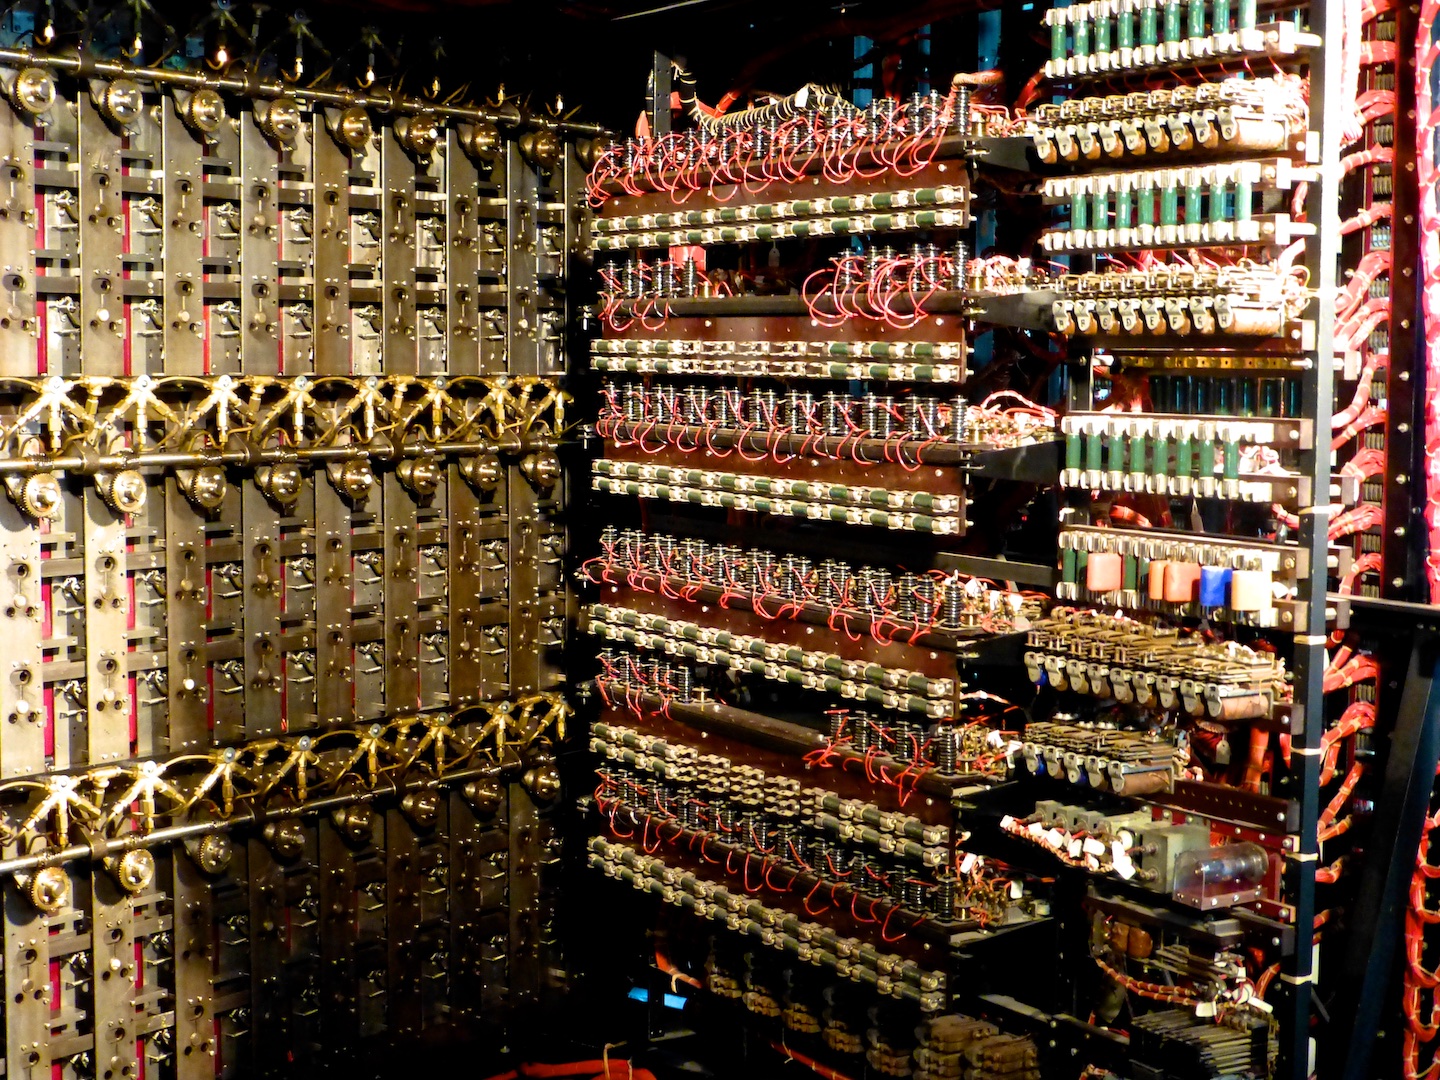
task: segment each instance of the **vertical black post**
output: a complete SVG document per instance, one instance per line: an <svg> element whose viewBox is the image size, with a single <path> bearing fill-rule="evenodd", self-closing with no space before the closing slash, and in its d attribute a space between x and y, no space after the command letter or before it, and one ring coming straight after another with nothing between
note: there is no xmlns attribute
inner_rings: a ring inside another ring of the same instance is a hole
<svg viewBox="0 0 1440 1080"><path fill-rule="evenodd" d="M1348 1007L1335 1011L1338 1018L1350 1017L1351 1029L1337 1044L1349 1047L1341 1080L1361 1080L1374 1074L1368 1069L1382 1012L1391 1005L1396 950L1404 932L1404 916L1409 887L1440 759L1440 626L1440 622L1416 623L1409 666L1402 692L1354 910L1340 986L1353 995Z"/></svg>
<svg viewBox="0 0 1440 1080"><path fill-rule="evenodd" d="M672 59L657 50L654 54L649 99L651 132L655 139L671 132L671 106L674 67Z"/></svg>
<svg viewBox="0 0 1440 1080"><path fill-rule="evenodd" d="M1287 854L1284 892L1294 906L1296 939L1293 953L1282 959L1281 979L1284 996L1276 1011L1281 1024L1277 1078L1303 1080L1310 1075L1310 1017L1315 975L1313 951L1321 753L1321 738L1326 725L1323 680L1327 659L1327 567L1331 458L1329 444L1334 395L1334 311L1341 238L1339 232L1339 166L1344 110L1350 106L1341 91L1342 6L1317 2L1310 6L1310 28L1322 41L1310 54L1310 124L1320 132L1319 179L1309 186L1305 215L1316 232L1306 240L1306 264L1314 296L1306 314L1313 327L1313 344L1302 378L1302 415L1310 418L1317 435L1312 449L1301 454L1300 473L1309 479L1314 505L1300 509L1297 601L1289 629L1294 633L1294 698L1301 728L1292 738L1299 822L1296 850Z"/></svg>

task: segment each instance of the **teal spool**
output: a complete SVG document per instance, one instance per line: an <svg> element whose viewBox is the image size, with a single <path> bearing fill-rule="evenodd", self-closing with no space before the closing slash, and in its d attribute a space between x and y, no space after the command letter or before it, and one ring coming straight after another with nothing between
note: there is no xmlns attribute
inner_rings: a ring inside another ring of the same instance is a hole
<svg viewBox="0 0 1440 1080"><path fill-rule="evenodd" d="M1143 0L1140 19L1140 45L1156 46L1159 42L1159 23L1158 0L1151 2Z"/></svg>
<svg viewBox="0 0 1440 1080"><path fill-rule="evenodd" d="M1164 0L1164 11L1163 34L1162 40L1166 43L1178 42L1182 38L1181 0Z"/></svg>

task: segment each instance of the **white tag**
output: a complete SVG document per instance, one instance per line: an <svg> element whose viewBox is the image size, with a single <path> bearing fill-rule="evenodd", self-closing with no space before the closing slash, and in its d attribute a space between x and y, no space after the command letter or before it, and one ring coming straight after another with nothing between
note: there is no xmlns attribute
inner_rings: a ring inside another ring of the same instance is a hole
<svg viewBox="0 0 1440 1080"><path fill-rule="evenodd" d="M1105 845L1098 840L1092 837L1087 837L1083 843L1083 849L1086 854L1097 856L1103 855L1106 851Z"/></svg>
<svg viewBox="0 0 1440 1080"><path fill-rule="evenodd" d="M1007 815L1001 818L1000 827L1004 830L1010 830L1015 824L1015 819L1011 816Z"/></svg>
<svg viewBox="0 0 1440 1080"><path fill-rule="evenodd" d="M1042 825L1038 822L1032 822L1027 827L1027 832L1034 837L1041 837L1045 831Z"/></svg>
<svg viewBox="0 0 1440 1080"><path fill-rule="evenodd" d="M1116 873L1126 880L1134 876L1135 870L1132 860L1123 846L1118 841L1113 843L1111 847L1112 865Z"/></svg>
<svg viewBox="0 0 1440 1080"><path fill-rule="evenodd" d="M1217 1011L1214 1002L1198 1002L1195 1007L1195 1015L1200 1018L1213 1018Z"/></svg>
<svg viewBox="0 0 1440 1080"><path fill-rule="evenodd" d="M1080 856L1084 847L1084 841L1077 839L1072 839L1068 846L1068 854L1071 859L1078 859Z"/></svg>
<svg viewBox="0 0 1440 1080"><path fill-rule="evenodd" d="M1024 891L1022 883L1018 880L1011 880L1009 886L1009 895L1012 900L1017 900L1023 897Z"/></svg>
<svg viewBox="0 0 1440 1080"><path fill-rule="evenodd" d="M968 853L961 862L959 869L961 874L968 875L974 867L976 862L977 858L973 853Z"/></svg>
<svg viewBox="0 0 1440 1080"><path fill-rule="evenodd" d="M809 89L808 85L801 87L799 91L795 94L794 101L796 107L803 110L808 102Z"/></svg>
<svg viewBox="0 0 1440 1080"><path fill-rule="evenodd" d="M1250 998L1248 1005L1253 1008L1262 1010L1267 1014L1273 1012L1273 1007L1262 999L1257 996Z"/></svg>
<svg viewBox="0 0 1440 1080"><path fill-rule="evenodd" d="M986 745L991 748L999 748L1004 744L1004 740L1000 732L992 729L986 737Z"/></svg>
<svg viewBox="0 0 1440 1080"><path fill-rule="evenodd" d="M1045 835L1045 839L1052 848L1057 849L1063 849L1066 843L1066 834L1060 830L1052 828Z"/></svg>

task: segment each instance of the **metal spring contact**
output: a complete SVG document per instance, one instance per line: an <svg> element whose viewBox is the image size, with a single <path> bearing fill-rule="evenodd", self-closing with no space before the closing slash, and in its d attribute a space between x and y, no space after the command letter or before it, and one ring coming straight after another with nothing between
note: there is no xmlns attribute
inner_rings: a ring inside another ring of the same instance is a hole
<svg viewBox="0 0 1440 1080"><path fill-rule="evenodd" d="M958 772L959 732L953 725L936 725L930 729L927 739L934 767L943 774L954 775Z"/></svg>
<svg viewBox="0 0 1440 1080"><path fill-rule="evenodd" d="M606 379L601 383L602 418L636 424L651 422L657 425L716 426L722 429L747 427L769 432L797 435L859 436L886 439L899 435L927 442L948 436L962 443L966 429L965 398L943 400L921 396L899 397L870 393L858 397L830 391L817 403L814 392L792 390L754 389L747 394L734 387L713 389L696 383L687 386L622 384Z"/></svg>
<svg viewBox="0 0 1440 1080"><path fill-rule="evenodd" d="M807 557L672 536L609 528L602 536L602 546L610 563L620 571L641 570L768 599L775 598L799 604L817 603L855 612L874 619L889 619L903 626L936 626L953 631L973 627L985 620L1006 620L1026 610L1022 596L953 574L947 577L907 572L896 578L885 567L855 566L830 558L816 564ZM1030 612L1035 619L1041 617L1037 609Z"/></svg>
<svg viewBox="0 0 1440 1080"><path fill-rule="evenodd" d="M956 241L951 249L952 273L951 287L958 290L966 288L968 284L969 249L963 241Z"/></svg>
<svg viewBox="0 0 1440 1080"><path fill-rule="evenodd" d="M931 897L931 910L939 917L947 919L953 918L955 914L957 894L956 885L956 879L948 873L942 873L937 876L935 887Z"/></svg>

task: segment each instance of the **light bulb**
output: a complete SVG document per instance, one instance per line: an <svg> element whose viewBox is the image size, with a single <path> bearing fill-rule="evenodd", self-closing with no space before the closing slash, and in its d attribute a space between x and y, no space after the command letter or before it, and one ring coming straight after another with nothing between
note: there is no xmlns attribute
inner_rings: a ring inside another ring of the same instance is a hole
<svg viewBox="0 0 1440 1080"><path fill-rule="evenodd" d="M133 54L137 55L143 50L143 44L141 36L137 33L133 43Z"/></svg>
<svg viewBox="0 0 1440 1080"><path fill-rule="evenodd" d="M217 48L215 59L217 65L224 65L229 61L228 52L225 46L222 45Z"/></svg>
<svg viewBox="0 0 1440 1080"><path fill-rule="evenodd" d="M367 85L374 82L375 78L375 74L373 66L367 66L365 77Z"/></svg>
<svg viewBox="0 0 1440 1080"><path fill-rule="evenodd" d="M53 41L55 36L55 29L52 21L48 21L41 32L42 40L47 44Z"/></svg>

